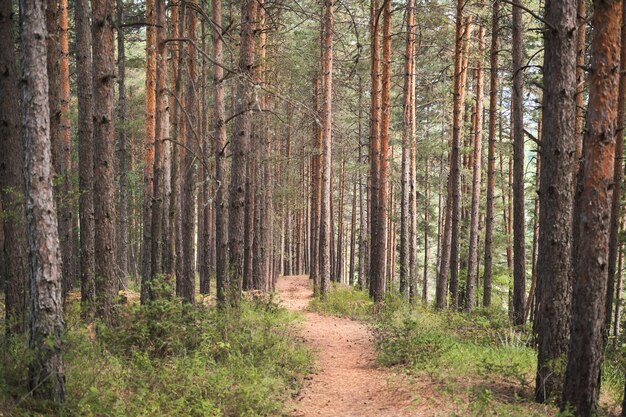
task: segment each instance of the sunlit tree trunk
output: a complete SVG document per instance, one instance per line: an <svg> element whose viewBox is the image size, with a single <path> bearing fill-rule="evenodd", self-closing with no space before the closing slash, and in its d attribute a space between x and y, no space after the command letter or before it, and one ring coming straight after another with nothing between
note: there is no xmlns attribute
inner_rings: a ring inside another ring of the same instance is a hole
<svg viewBox="0 0 626 417"><path fill-rule="evenodd" d="M580 203L579 242L573 287L571 332L563 398L563 406L571 406L577 415L590 416L596 411L601 381L599 377L603 352L603 334L605 323L610 212L613 188L613 172L615 152L615 132L617 128L617 110L619 79L619 56L622 1L599 1L594 1L594 12L592 20L594 31L591 47L591 56L589 78L589 97L583 146L584 152L583 185Z"/></svg>
<svg viewBox="0 0 626 417"><path fill-rule="evenodd" d="M613 189L611 215L609 242L608 275L606 306L606 315L605 332L607 337L610 330L612 317L614 299L616 295L615 288L616 271L618 252L618 247L620 243L618 235L620 222L621 200L621 190L623 179L622 159L623 155L624 139L624 120L626 116L626 27L622 24L621 31L620 70L617 123L615 150L615 158L613 178ZM626 2L623 2L622 19L626 17Z"/></svg>

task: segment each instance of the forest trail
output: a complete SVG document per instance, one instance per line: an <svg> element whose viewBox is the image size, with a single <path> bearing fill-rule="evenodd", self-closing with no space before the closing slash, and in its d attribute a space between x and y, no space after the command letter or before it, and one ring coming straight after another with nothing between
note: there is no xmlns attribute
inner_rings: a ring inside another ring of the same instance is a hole
<svg viewBox="0 0 626 417"><path fill-rule="evenodd" d="M355 417L414 416L432 415L432 411L424 409L413 402L407 378L393 373L387 369L376 367L375 358L374 336L363 322L338 317L322 315L306 310L313 293L307 276L288 276L279 278L277 288L282 304L291 311L303 312L305 319L302 336L316 355L315 372L288 409L293 417L323 416L342 417L351 416Z"/></svg>

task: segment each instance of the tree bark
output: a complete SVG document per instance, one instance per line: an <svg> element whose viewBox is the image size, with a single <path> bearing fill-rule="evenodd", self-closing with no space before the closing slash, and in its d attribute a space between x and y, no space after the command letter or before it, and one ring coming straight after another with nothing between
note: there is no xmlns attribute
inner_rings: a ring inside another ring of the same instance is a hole
<svg viewBox="0 0 626 417"><path fill-rule="evenodd" d="M499 82L498 75L499 31L500 5L500 0L495 0L492 7L492 32L490 58L490 90L488 132L488 156L486 202L484 262L483 295L483 307L490 307L492 298L493 264L493 233L494 211L495 179L495 151L497 114L498 86Z"/></svg>
<svg viewBox="0 0 626 417"><path fill-rule="evenodd" d="M198 111L198 104L196 88L198 84L197 52L195 48L197 19L196 12L193 5L198 3L192 2L192 6L186 13L186 36L189 40L186 45L186 59L187 77L185 85L185 124L186 128L184 140L185 147L182 151L182 176L181 199L182 245L182 276L180 276L180 295L184 302L191 304L195 303L195 247L194 242L196 202L195 198L197 177L197 154L199 146Z"/></svg>
<svg viewBox="0 0 626 417"><path fill-rule="evenodd" d="M145 92L146 96L144 158L143 178L144 184L143 207L143 233L141 263L141 299L144 303L150 299L149 286L152 277L151 264L152 234L152 215L155 148L156 124L156 73L157 59L156 44L157 40L156 15L156 0L146 0L146 20L147 24L146 31L146 85Z"/></svg>
<svg viewBox="0 0 626 417"><path fill-rule="evenodd" d="M128 195L129 145L126 130L126 99L125 38L123 25L125 17L124 4L123 0L116 0L117 24L117 69L118 99L117 118L119 127L117 131L118 163L119 170L118 177L118 184L119 194L117 232L117 258L121 289L126 289L128 274L128 214L129 206ZM83 87L91 91L91 83ZM93 106L90 95L89 106ZM89 54L89 61L91 64L91 54ZM91 152L88 148L84 152ZM79 103L79 112L82 107ZM82 141L79 139L79 148ZM88 20L83 24L88 25ZM89 45L92 38L89 38ZM87 14L84 19L88 19ZM79 86L79 94L81 89Z"/></svg>
<svg viewBox="0 0 626 417"><path fill-rule="evenodd" d="M29 260L30 299L29 346L32 353L29 369L29 388L44 399L62 401L65 395L65 380L62 353L62 335L64 331L61 264L56 212L53 196L53 184L48 98L48 80L46 72L46 30L44 18L45 3L41 0L20 0L20 17L22 84L22 128L25 167L24 172Z"/></svg>
<svg viewBox="0 0 626 417"><path fill-rule="evenodd" d="M246 210L245 203L246 184L245 180L250 151L251 119L250 113L254 100L249 81L253 76L253 72L255 48L255 40L254 36L256 27L257 1L253 0L243 0L241 6L241 37L238 70L241 78L237 86L235 109L236 119L231 142L232 155L231 160L230 201L229 214L229 249L230 253L229 266L228 300L231 306L238 306L241 296L243 273L244 223Z"/></svg>
<svg viewBox="0 0 626 417"><path fill-rule="evenodd" d="M589 97L583 148L584 154L583 186L580 202L579 241L575 279L573 287L571 332L562 406L570 405L577 415L590 416L595 412L599 395L600 381L599 377L604 345L603 339L606 311L605 307L608 273L607 269L611 202L613 187L613 172L615 152L615 133L617 126L617 110L619 75L619 56L622 1L594 1L594 12L592 21L594 33L591 45L591 55L589 79Z"/></svg>
<svg viewBox="0 0 626 417"><path fill-rule="evenodd" d="M513 255L513 323L517 325L525 323L525 264L526 260L525 241L524 190L524 172L525 166L523 120L523 90L524 86L523 73L524 58L523 45L523 25L520 6L522 0L513 0L513 37L512 42L513 78L512 101L512 125L514 146L513 155L513 192L514 196L513 221L514 246Z"/></svg>
<svg viewBox="0 0 626 417"><path fill-rule="evenodd" d="M161 244L163 213L162 209L164 196L164 134L166 126L165 90L166 86L166 64L167 58L165 44L165 32L166 26L165 11L165 0L156 0L155 11L156 33L155 38L156 60L155 87L156 102L154 147L152 200L150 220L152 224L143 227L150 227L151 242L150 255L150 270L149 283L158 274L162 273ZM151 293L149 298L153 298Z"/></svg>
<svg viewBox="0 0 626 417"><path fill-rule="evenodd" d="M76 270L74 266L76 262L75 253L76 242L74 240L73 226L74 222L73 214L74 212L72 190L71 168L72 164L72 134L69 116L70 105L69 42L69 31L68 26L69 16L67 0L59 0L58 17L58 80L59 84L58 109L57 113L50 115L56 119L55 125L58 129L58 142L53 143L53 161L58 184L56 188L57 209L59 226L59 235L63 268L63 289L64 297L72 288Z"/></svg>
<svg viewBox="0 0 626 417"><path fill-rule="evenodd" d="M617 123L615 150L615 157L613 177L613 189L609 236L608 280L607 285L605 339L608 335L611 325L614 299L616 295L615 290L616 269L619 241L618 235L620 222L621 200L621 190L623 179L622 159L623 155L624 139L624 120L626 116L626 28L622 23L621 33L620 64L620 69ZM622 15L622 21L626 15L626 2L623 2Z"/></svg>
<svg viewBox="0 0 626 417"><path fill-rule="evenodd" d="M483 66L483 58L485 47L484 36L485 38L485 27L480 23L478 31L478 55L475 73L475 89L476 99L475 126L473 150L473 170L471 195L471 200L469 248L467 271L465 310L469 312L473 310L475 298L475 288L477 279L478 249L480 206L481 177L482 173L482 156L483 122L484 77Z"/></svg>
<svg viewBox="0 0 626 417"><path fill-rule="evenodd" d="M7 335L22 333L25 329L27 313L27 293L26 280L28 275L26 227L23 220L25 215L24 198L24 151L21 134L17 67L14 45L14 15L11 1L0 2L0 89L3 93L0 102L0 197L3 214L2 219L4 242L0 272L4 285L6 328Z"/></svg>
<svg viewBox="0 0 626 417"><path fill-rule="evenodd" d="M88 0L75 0L76 46L77 85L78 103L78 135L79 157L79 184L80 250L81 300L83 316L89 320L95 316L95 239L94 204L94 149L93 108L92 46L89 16L89 7ZM120 208L122 199L121 194L124 189L120 188ZM124 55L119 55L122 63ZM120 104L123 102L120 95ZM120 169L124 168L120 164Z"/></svg>
<svg viewBox="0 0 626 417"><path fill-rule="evenodd" d="M381 109L381 85L380 62L380 43L379 24L380 12L378 0L371 0L370 5L371 75L371 89L370 94L371 98L370 113L370 149L369 153L370 163L369 179L370 183L369 194L369 213L370 249L368 278L370 296L374 299L382 299L384 293L383 282L384 261L381 254L381 240L386 237L380 234L380 228L378 224L380 177L380 135Z"/></svg>
<svg viewBox="0 0 626 417"><path fill-rule="evenodd" d="M99 103L94 109L94 186L96 279L95 283L97 310L98 316L105 322L110 322L113 317L113 300L117 286L115 270L115 232L114 165L115 123L113 110L114 94L114 31L112 14L115 10L112 0L92 0L93 26L92 37L93 41L94 93L94 103Z"/></svg>
<svg viewBox="0 0 626 417"><path fill-rule="evenodd" d="M576 71L575 63L576 38L571 35L576 32L576 0L558 1L551 0L546 3L546 19L555 29L544 32L545 47L544 58L544 84L541 143L539 154L542 167L540 175L539 240L537 259L537 312L534 325L538 343L538 365L536 378L535 399L539 402L544 402L560 393L562 378L555 367L555 362L566 355L569 325L570 287L568 276L570 257L556 255L570 252L572 237L571 227L574 184L575 149L576 145L575 117Z"/></svg>
<svg viewBox="0 0 626 417"><path fill-rule="evenodd" d="M457 5L456 16L454 92L452 143L450 157L450 170L448 184L448 197L446 207L446 217L444 231L442 257L438 280L437 308L444 308L446 304L446 294L448 278L450 274L450 291L452 298L452 308L456 309L458 305L458 277L460 241L461 189L461 169L460 150L464 108L465 89L467 74L466 57L471 27L471 16L463 20L465 3L463 0L458 0Z"/></svg>
<svg viewBox="0 0 626 417"><path fill-rule="evenodd" d="M225 121L225 98L223 80L224 76L223 63L223 42L221 34L213 30L212 33L213 51L215 63L213 71L214 83L213 95L214 99L213 106L214 139L215 171L216 190L215 195L215 220L216 276L216 293L219 306L225 303L225 287L227 279L228 265L228 253L227 204L225 191L227 176L227 170L225 150L227 141ZM213 0L211 4L211 16L216 27L222 27L222 0Z"/></svg>
<svg viewBox="0 0 626 417"><path fill-rule="evenodd" d="M319 246L319 268L320 294L323 299L330 289L331 263L331 221L332 213L331 209L332 187L331 175L332 127L332 95L333 45L334 25L333 0L324 0L323 9L322 64L322 144L321 165L322 178L321 183L320 227Z"/></svg>
<svg viewBox="0 0 626 417"><path fill-rule="evenodd" d="M354 285L355 269L356 245L356 233L357 193L357 179L355 175L353 186L352 194L351 215L350 243L349 270L347 284L352 286Z"/></svg>
<svg viewBox="0 0 626 417"><path fill-rule="evenodd" d="M399 286L400 292L406 299L408 295L411 282L411 241L412 237L411 200L412 195L411 184L411 164L412 150L415 122L414 96L415 86L414 82L415 76L414 66L415 62L415 0L408 0L406 14L406 22L407 30L405 50L404 75L402 133L402 164L401 187L401 220L400 243L400 265Z"/></svg>

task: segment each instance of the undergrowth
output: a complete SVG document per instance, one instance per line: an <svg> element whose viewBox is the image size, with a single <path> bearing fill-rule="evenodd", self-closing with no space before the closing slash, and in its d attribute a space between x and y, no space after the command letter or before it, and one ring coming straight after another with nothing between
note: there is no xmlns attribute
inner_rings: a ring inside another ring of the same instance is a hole
<svg viewBox="0 0 626 417"><path fill-rule="evenodd" d="M479 309L469 313L448 310L438 311L420 304L412 305L399 295L388 294L384 302L374 308L365 292L342 287L329 292L324 302L316 298L311 307L318 312L362 319L370 323L377 338L377 360L381 366L401 368L416 376L419 381L428 381L427 394L416 391L416 402L426 402L441 410L441 415L476 416L559 416L558 409L553 405L540 405L533 401L534 380L536 369L536 353L530 326L514 327L509 322L506 311L497 308ZM624 382L623 354L607 354L603 375L603 416L620 403Z"/></svg>
<svg viewBox="0 0 626 417"><path fill-rule="evenodd" d="M309 309L324 314L333 315L355 319L367 320L372 316L373 310L373 304L366 292L350 287L340 286L333 282L332 290L327 293L326 298L322 301L318 296L310 302Z"/></svg>
<svg viewBox="0 0 626 417"><path fill-rule="evenodd" d="M42 403L25 392L28 357L25 340L19 338L4 342L6 347L0 354L0 415L21 416L43 415L78 416L271 416L282 415L284 402L300 385L311 368L311 354L297 338L293 325L296 316L270 302L243 302L239 312L183 304L178 298L158 300L144 307L134 304L121 307L116 323L111 326L86 326L80 321L77 307L69 312L65 344L67 399L62 406Z"/></svg>

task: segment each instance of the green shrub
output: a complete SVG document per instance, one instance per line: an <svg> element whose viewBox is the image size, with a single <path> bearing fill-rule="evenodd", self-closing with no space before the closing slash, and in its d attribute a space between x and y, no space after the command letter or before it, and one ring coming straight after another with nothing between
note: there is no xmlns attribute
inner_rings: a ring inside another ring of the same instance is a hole
<svg viewBox="0 0 626 417"><path fill-rule="evenodd" d="M284 402L300 385L311 368L311 354L296 337L294 326L295 316L272 303L243 302L239 311L185 305L177 298L159 300L144 306L132 305L121 307L115 324L111 326L97 325L94 330L80 322L78 313L70 311L65 342L65 354L67 385L67 401L60 407L35 401L25 390L28 353L24 339L13 339L0 354L0 415L29 416L34 414L68 416L258 416L282 414Z"/></svg>

